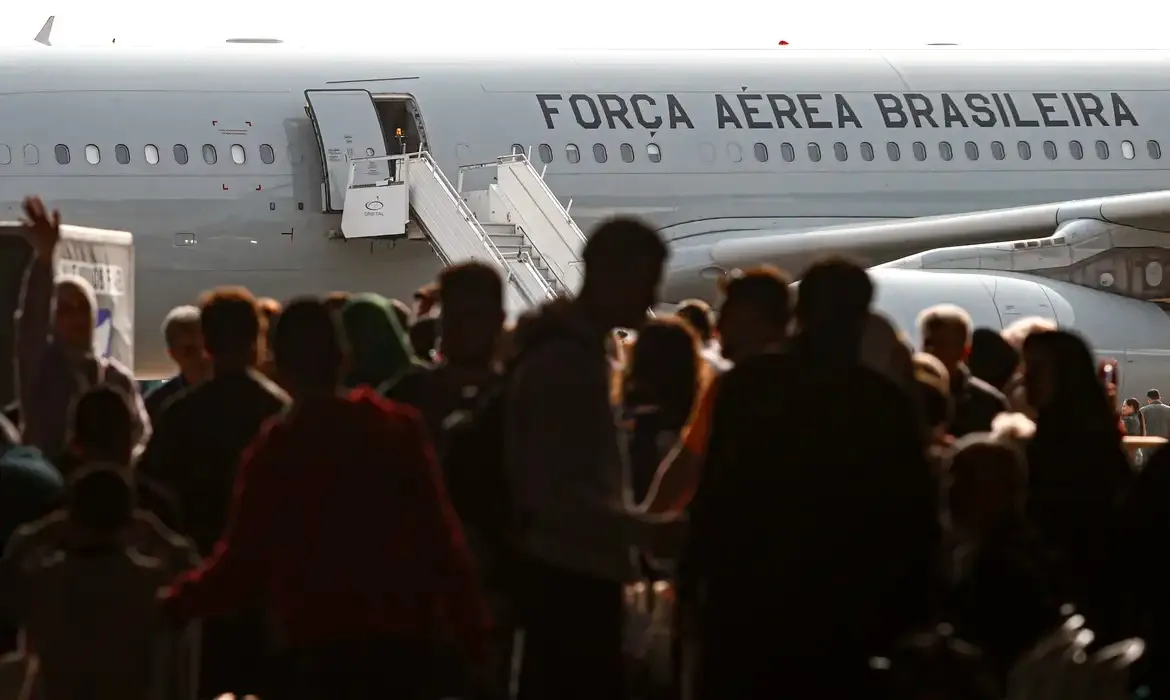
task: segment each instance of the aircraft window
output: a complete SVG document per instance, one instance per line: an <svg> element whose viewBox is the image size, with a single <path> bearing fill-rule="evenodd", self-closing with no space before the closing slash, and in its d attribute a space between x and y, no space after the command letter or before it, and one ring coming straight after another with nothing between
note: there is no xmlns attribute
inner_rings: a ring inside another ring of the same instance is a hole
<svg viewBox="0 0 1170 700"><path fill-rule="evenodd" d="M654 143L647 144L647 155L650 161L654 163L660 162L662 158L662 154L659 146Z"/></svg>
<svg viewBox="0 0 1170 700"><path fill-rule="evenodd" d="M781 153L784 161L790 163L795 160L795 150L791 143L786 142L781 144Z"/></svg>
<svg viewBox="0 0 1170 700"><path fill-rule="evenodd" d="M1095 148L1098 158L1104 160L1109 158L1109 150L1108 145L1105 141L1098 140L1095 144Z"/></svg>
<svg viewBox="0 0 1170 700"><path fill-rule="evenodd" d="M623 142L620 146L620 152L623 162L627 163L631 163L634 161L635 155L632 145Z"/></svg>
<svg viewBox="0 0 1170 700"><path fill-rule="evenodd" d="M913 142L912 147L914 156L917 161L925 161L927 157L927 150L925 146L922 142Z"/></svg>
<svg viewBox="0 0 1170 700"><path fill-rule="evenodd" d="M1154 140L1149 140L1147 143L1148 154L1151 159L1157 160L1161 158L1161 151L1159 143Z"/></svg>
<svg viewBox="0 0 1170 700"><path fill-rule="evenodd" d="M731 161L736 163L741 162L743 157L742 148L736 143L729 143L727 147L728 155Z"/></svg>
<svg viewBox="0 0 1170 700"><path fill-rule="evenodd" d="M58 144L55 148L55 156L58 163L62 165L66 165L70 163L71 158L69 148L63 144Z"/></svg>
<svg viewBox="0 0 1170 700"><path fill-rule="evenodd" d="M86 159L89 164L100 164L100 150L95 144L88 144L85 148Z"/></svg>
<svg viewBox="0 0 1170 700"><path fill-rule="evenodd" d="M260 144L259 150L261 159L264 164L272 164L275 159L275 154L271 145L267 144Z"/></svg>
<svg viewBox="0 0 1170 700"><path fill-rule="evenodd" d="M6 144L0 144L0 165L9 165L12 159L11 150Z"/></svg>
<svg viewBox="0 0 1170 700"><path fill-rule="evenodd" d="M756 143L754 146L754 155L757 161L762 163L768 161L769 155L767 146L763 143Z"/></svg>
<svg viewBox="0 0 1170 700"><path fill-rule="evenodd" d="M951 161L953 158L953 150L951 146L948 142L939 142L939 153L941 158L945 161Z"/></svg>
<svg viewBox="0 0 1170 700"><path fill-rule="evenodd" d="M807 146L808 156L812 162L819 162L821 159L821 150L818 144L814 143L809 143Z"/></svg>
<svg viewBox="0 0 1170 700"><path fill-rule="evenodd" d="M205 162L210 165L216 164L217 160L217 153L213 144L204 144L202 148L202 155Z"/></svg>
<svg viewBox="0 0 1170 700"><path fill-rule="evenodd" d="M874 151L872 145L868 142L862 142L860 146L861 158L868 163L874 159Z"/></svg>
<svg viewBox="0 0 1170 700"><path fill-rule="evenodd" d="M1056 160L1058 155L1055 143L1051 141L1045 141L1043 145L1045 156L1050 160Z"/></svg>
<svg viewBox="0 0 1170 700"><path fill-rule="evenodd" d="M1032 154L1031 151L1030 144L1025 141L1018 141L1017 148L1019 156L1022 160L1030 160Z"/></svg>
<svg viewBox="0 0 1170 700"><path fill-rule="evenodd" d="M24 161L26 165L35 165L39 163L39 150L35 145L29 144L24 147Z"/></svg>
<svg viewBox="0 0 1170 700"><path fill-rule="evenodd" d="M846 161L848 156L847 152L847 148L845 144L841 142L836 142L834 145L834 152L835 156L838 161Z"/></svg>
<svg viewBox="0 0 1170 700"><path fill-rule="evenodd" d="M232 159L235 164L244 164L246 161L246 152L243 146L239 144L233 144L230 149Z"/></svg>
<svg viewBox="0 0 1170 700"><path fill-rule="evenodd" d="M1121 147L1121 152L1124 159L1131 160L1135 157L1135 150L1132 142L1127 140L1122 142Z"/></svg>
<svg viewBox="0 0 1170 700"><path fill-rule="evenodd" d="M968 159L974 161L979 159L979 150L977 144L971 141L966 142L964 147L965 153Z"/></svg>
<svg viewBox="0 0 1170 700"><path fill-rule="evenodd" d="M117 144L115 147L115 156L118 163L124 165L130 163L130 153L128 147L124 144Z"/></svg>
<svg viewBox="0 0 1170 700"><path fill-rule="evenodd" d="M1075 160L1081 160L1084 154L1082 145L1079 141L1073 140L1075 141L1070 141L1069 145L1070 153Z"/></svg>
<svg viewBox="0 0 1170 700"><path fill-rule="evenodd" d="M159 163L159 152L156 146L152 144L147 144L144 148L144 155L147 163L153 165Z"/></svg>
<svg viewBox="0 0 1170 700"><path fill-rule="evenodd" d="M997 160L1004 160L1006 156L1006 152L1002 142L996 141L991 142L991 150L993 157Z"/></svg>
<svg viewBox="0 0 1170 700"><path fill-rule="evenodd" d="M580 155L579 148L574 144L568 144L566 147L566 158L571 163L578 163L580 160Z"/></svg>
<svg viewBox="0 0 1170 700"><path fill-rule="evenodd" d="M538 148L538 154L541 162L547 164L551 162L553 158L553 152L551 146L548 144L540 144Z"/></svg>
<svg viewBox="0 0 1170 700"><path fill-rule="evenodd" d="M189 162L189 158L187 148L181 144L177 144L173 146L173 155L176 162L181 165L185 165Z"/></svg>
<svg viewBox="0 0 1170 700"><path fill-rule="evenodd" d="M525 152L523 145L519 144L513 144L511 148L511 155L523 155Z"/></svg>
<svg viewBox="0 0 1170 700"><path fill-rule="evenodd" d="M888 142L886 147L888 159L895 162L900 160L900 148L898 144L894 142Z"/></svg>
<svg viewBox="0 0 1170 700"><path fill-rule="evenodd" d="M601 163L605 163L608 157L606 147L602 144L593 144L593 154L596 162Z"/></svg>

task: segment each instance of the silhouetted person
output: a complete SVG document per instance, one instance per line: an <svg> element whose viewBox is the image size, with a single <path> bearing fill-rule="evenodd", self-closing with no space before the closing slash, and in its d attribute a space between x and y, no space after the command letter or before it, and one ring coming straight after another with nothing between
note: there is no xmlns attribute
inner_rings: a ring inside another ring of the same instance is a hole
<svg viewBox="0 0 1170 700"><path fill-rule="evenodd" d="M55 210L50 217L39 197L24 201L26 235L34 251L25 279L17 319L17 368L23 441L39 447L54 463L61 458L65 447L68 412L73 400L90 386L106 383L121 389L133 399L135 424L134 441L138 445L150 435L150 422L131 372L115 360L95 355L93 341L98 315L97 299L92 284L79 276L53 277L53 257L60 238L60 216Z"/></svg>
<svg viewBox="0 0 1170 700"><path fill-rule="evenodd" d="M972 331L970 352L967 358L966 363L971 375L980 379L1001 392L1006 392L1019 367L1019 353L1004 338L1001 332L988 328L977 328Z"/></svg>
<svg viewBox="0 0 1170 700"><path fill-rule="evenodd" d="M647 309L653 305L668 250L656 232L637 220L618 218L605 222L592 234L583 252L585 279L577 298L551 303L517 324L516 337L519 359L508 388L508 452L518 505L528 520L521 533L522 566L519 600L525 635L519 694L520 700L568 700L624 697L622 645L623 615L622 585L636 576L629 549L649 534L649 528L634 519L624 508L622 455L611 403L611 367L606 344L614 327L637 329L646 321Z"/></svg>
<svg viewBox="0 0 1170 700"><path fill-rule="evenodd" d="M14 582L12 596L5 601L16 608L24 626L28 652L39 660L35 696L47 700L65 700L82 697L123 698L139 700L176 696L162 691L181 677L190 677L191 667L162 666L159 634L164 628L158 615L157 590L176 573L176 564L191 565L191 560L177 562L175 557L155 556L137 546L134 492L127 470L114 467L93 466L80 468L70 486L67 506L54 523L28 536L36 545L7 554L4 574ZM44 535L49 526L60 532L50 539Z"/></svg>
<svg viewBox="0 0 1170 700"><path fill-rule="evenodd" d="M1026 448L1029 473L1028 513L1053 561L1053 585L1088 618L1088 624L1104 635L1113 622L1111 606L1115 601L1111 578L1116 573L1109 542L1116 528L1120 502L1132 481L1132 472L1122 447L1116 412L1107 397L1090 350L1078 336L1064 331L1040 331L1030 334L1022 347L1027 401L1037 411L1036 432Z"/></svg>
<svg viewBox="0 0 1170 700"><path fill-rule="evenodd" d="M436 359L437 345L439 334L438 318L429 316L416 320L410 327L408 332L411 344L415 355L427 363L431 363Z"/></svg>
<svg viewBox="0 0 1170 700"><path fill-rule="evenodd" d="M147 394L144 402L152 421L156 423L163 408L169 400L187 388L205 379L209 373L210 367L204 349L199 308L192 306L180 306L172 310L165 319L162 328L168 354L178 369L178 373L173 377Z"/></svg>
<svg viewBox="0 0 1170 700"><path fill-rule="evenodd" d="M139 464L140 473L161 483L179 499L186 532L196 543L202 556L208 556L224 529L241 454L258 433L263 422L286 409L288 396L257 370L261 325L255 299L245 288L221 288L206 295L201 304L201 323L205 346L212 363L212 377L170 401ZM205 628L201 689L208 694L257 692L261 682L259 672L265 652L265 621L259 613L211 621Z"/></svg>
<svg viewBox="0 0 1170 700"><path fill-rule="evenodd" d="M925 457L922 429L914 401L893 382L861 364L859 347L868 321L873 288L865 271L848 262L833 260L812 266L801 281L795 312L799 329L787 352L765 353L743 360L721 377L705 466L691 510L690 529L679 570L679 597L682 613L694 616L697 648L685 654L697 677L689 679L696 698L769 697L800 687L816 687L820 697L863 697L869 683L868 658L893 644L900 635L929 619L929 593L937 577L935 562L939 546L937 482ZM839 436L825 433L822 417L808 408L826 397L846 397L865 410L865 420L851 422ZM761 645L758 630L783 630Z"/></svg>
<svg viewBox="0 0 1170 700"><path fill-rule="evenodd" d="M954 412L950 427L951 434L960 437L969 433L989 431L994 417L1008 408L1006 399L1001 392L982 380L972 376L965 365L965 361L971 350L972 329L969 315L957 306L946 304L932 307L922 312L918 319L919 334L922 339L923 350L938 358L948 372Z"/></svg>
<svg viewBox="0 0 1170 700"><path fill-rule="evenodd" d="M954 624L959 637L978 646L993 663L1002 686L1009 672L1020 657L1060 624L1060 603L1048 580L1047 564L1039 538L1026 517L1027 469L1022 452L1009 442L997 441L981 432L959 440L950 463L948 496L951 520L958 539L951 556L956 589L951 593L948 619Z"/></svg>
<svg viewBox="0 0 1170 700"><path fill-rule="evenodd" d="M718 320L718 332L724 344L723 354L729 362L737 362L759 354L780 352L787 342L791 313L790 277L784 272L768 265L734 273L722 286L724 298ZM718 375L702 388L694 416L682 430L680 445L663 460L651 486L646 507L651 512L666 512L686 507L694 494L705 454L720 380Z"/></svg>
<svg viewBox="0 0 1170 700"><path fill-rule="evenodd" d="M211 558L199 570L180 577L168 595L167 607L176 619L222 614L261 599L290 660L285 697L367 700L440 698L435 672L452 644L473 671L481 674L487 651L487 620L459 524L449 504L421 420L413 409L387 402L366 386L347 394L340 388L345 354L336 319L320 301L305 299L290 303L275 329L274 348L277 366L294 399L290 413L270 424L245 455L237 481L231 523Z"/></svg>
<svg viewBox="0 0 1170 700"><path fill-rule="evenodd" d="M625 378L626 386L623 394L625 418L629 424L630 436L628 445L634 501L639 503L646 497L661 462L674 447L692 414L700 384L701 362L698 339L689 326L679 319L651 319L639 332Z"/></svg>

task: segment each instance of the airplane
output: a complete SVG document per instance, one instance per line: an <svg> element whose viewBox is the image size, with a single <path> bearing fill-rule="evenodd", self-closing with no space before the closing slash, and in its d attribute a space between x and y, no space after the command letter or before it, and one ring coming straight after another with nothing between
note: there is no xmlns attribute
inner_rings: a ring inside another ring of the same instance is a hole
<svg viewBox="0 0 1170 700"><path fill-rule="evenodd" d="M0 204L12 220L24 194L40 194L70 222L135 233L137 295L135 371L146 378L171 372L158 325L168 310L219 284L239 284L277 298L342 289L375 291L403 299L432 278L443 261L475 255L457 244L492 232L468 219L508 198L474 197L473 187L545 188L553 204L509 201L508 216L530 210L548 219L536 231L512 228L522 250L537 239L566 242L612 214L638 215L657 227L673 249L663 298L716 297L715 279L732 268L766 260L795 271L825 249L827 235L844 240L874 221L899 220L1161 190L1167 181L1170 54L1165 51L983 51L952 47L893 51L783 50L507 51L485 55L465 51L370 49L343 51L266 44L187 49L0 48L3 65L18 67L0 74ZM940 242L921 236L852 253L874 266L939 246L1015 240L1011 230ZM408 173L411 222L375 216ZM575 262L559 252L555 257L562 283ZM504 255L499 236L491 235L491 259ZM378 235L368 222L382 221L394 235ZM540 170L533 180L512 165Z"/></svg>

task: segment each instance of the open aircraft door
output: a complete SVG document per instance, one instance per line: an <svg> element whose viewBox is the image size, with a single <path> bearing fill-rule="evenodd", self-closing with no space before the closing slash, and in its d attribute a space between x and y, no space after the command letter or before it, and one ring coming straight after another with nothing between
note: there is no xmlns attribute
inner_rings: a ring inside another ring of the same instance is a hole
<svg viewBox="0 0 1170 700"><path fill-rule="evenodd" d="M343 212L349 182L351 160L355 158L372 158L388 156L388 150L377 110L371 94L365 90L306 90L307 113L312 121L320 149L325 180L323 201L324 211L334 213ZM354 172L355 186L371 184L391 178L390 165L387 160L369 161Z"/></svg>

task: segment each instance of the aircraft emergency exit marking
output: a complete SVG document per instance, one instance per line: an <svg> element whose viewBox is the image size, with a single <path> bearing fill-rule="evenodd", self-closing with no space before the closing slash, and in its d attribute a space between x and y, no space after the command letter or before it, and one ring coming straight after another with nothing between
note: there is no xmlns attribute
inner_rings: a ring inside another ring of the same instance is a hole
<svg viewBox="0 0 1170 700"><path fill-rule="evenodd" d="M718 129L828 129L863 128L860 106L869 109L867 119L875 111L885 128L1020 127L1099 127L1140 126L1133 111L1119 93L1070 92L990 93L874 93L866 97L836 93L751 93L714 94L711 98L687 95L688 108L676 94L612 93L539 94L535 96L548 130L567 123L568 118L584 129L695 129L691 114L699 101L709 99Z"/></svg>

